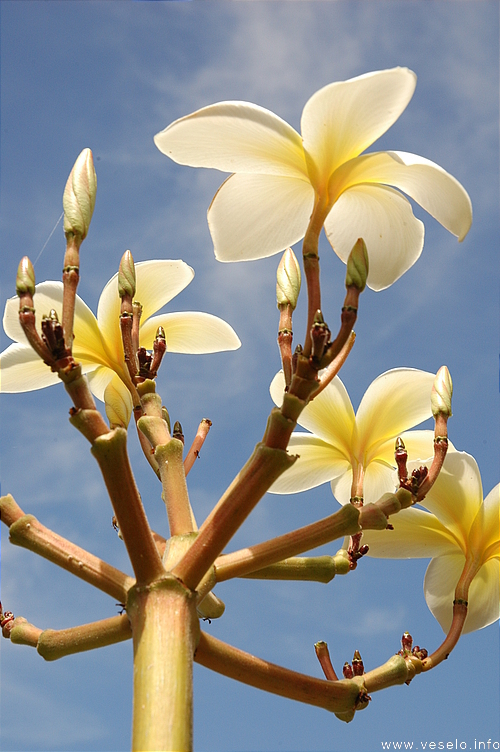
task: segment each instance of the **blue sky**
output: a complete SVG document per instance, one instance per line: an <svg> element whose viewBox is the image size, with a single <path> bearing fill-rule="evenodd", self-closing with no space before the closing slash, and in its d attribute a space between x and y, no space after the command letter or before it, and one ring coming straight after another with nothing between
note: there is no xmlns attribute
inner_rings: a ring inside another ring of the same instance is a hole
<svg viewBox="0 0 500 752"><path fill-rule="evenodd" d="M437 162L461 181L472 197L474 226L462 244L416 206L415 213L426 223L426 241L421 260L389 290L362 295L355 348L342 374L355 408L373 378L392 367L409 366L435 372L444 363L450 368L455 388L450 435L456 447L474 455L481 470L485 495L498 481L498 2L393 0L169 2L1 2L1 307L13 293L17 264L24 253L36 260L37 281L59 278L65 244L61 224L45 244L60 215L62 191L73 162L85 146L93 149L98 179L97 203L89 235L82 249L80 294L95 312L100 290L115 272L122 253L129 248L137 261L153 258L182 258L196 270L195 279L168 310L204 310L228 320L243 342L239 352L202 356L169 356L159 376L159 390L174 420L181 420L186 437L193 436L200 418L208 416L214 424L200 461L190 475L190 493L197 516L201 522L261 437L271 402L267 387L280 365L275 339L278 322L274 293L278 256L252 263L220 264L214 258L205 212L224 175L175 165L156 150L152 136L178 117L218 100L240 99L266 106L298 129L302 108L313 92L330 82L397 65L409 66L419 76L415 95L402 117L372 148L408 150ZM498 723L498 625L464 637L446 663L410 684L375 695L369 707L347 726L326 712L263 693L195 667L195 748L207 752L292 750L374 752L383 741L446 742L500 739ZM404 629L432 651L441 641L443 632L426 607L421 587L427 561L390 562L365 559L353 574L324 585L235 580L216 588L227 605L224 617L207 628L212 634L250 652L299 671L321 676L312 645L326 639L337 669L359 648L368 669L377 666L396 652ZM2 641L2 750L119 751L129 749L132 664L131 642L46 664L34 650ZM131 571L121 544L111 528L111 507L86 442L67 424L68 399L61 385L25 395L1 395L2 493L11 492L25 512L123 570ZM112 600L25 550L12 547L2 525L2 603L41 628L65 628L117 613ZM337 505L328 486L290 497L266 496L230 545L234 550L331 514ZM337 322L343 298L344 267L323 238L320 247L325 317ZM168 530L158 485L131 436L132 460L151 526L160 532ZM299 305L295 327L303 330L303 308ZM2 333L2 349L10 343Z"/></svg>

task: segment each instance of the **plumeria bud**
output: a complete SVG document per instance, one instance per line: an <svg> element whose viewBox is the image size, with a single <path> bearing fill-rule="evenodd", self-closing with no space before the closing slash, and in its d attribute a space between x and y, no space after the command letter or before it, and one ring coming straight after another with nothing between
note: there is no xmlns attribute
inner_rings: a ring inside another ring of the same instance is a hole
<svg viewBox="0 0 500 752"><path fill-rule="evenodd" d="M350 253L347 261L346 282L346 287L354 286L361 292L365 289L369 268L369 262L367 249L363 239L359 238L354 245Z"/></svg>
<svg viewBox="0 0 500 752"><path fill-rule="evenodd" d="M118 290L120 298L123 298L127 294L130 298L134 297L136 290L136 278L134 261L131 253L128 249L123 255L120 262L118 274Z"/></svg>
<svg viewBox="0 0 500 752"><path fill-rule="evenodd" d="M439 414L443 414L447 417L451 417L452 413L451 408L451 401L453 390L452 380L447 366L442 366L437 373L433 385L431 392L431 407L434 418Z"/></svg>
<svg viewBox="0 0 500 752"><path fill-rule="evenodd" d="M290 305L293 311L296 307L301 285L301 274L299 264L296 257L291 248L287 248L282 257L277 270L277 277L276 294L278 307L285 305Z"/></svg>
<svg viewBox="0 0 500 752"><path fill-rule="evenodd" d="M18 268L16 279L16 294L20 297L28 292L32 297L35 293L35 275L33 266L29 258L26 256L22 258Z"/></svg>
<svg viewBox="0 0 500 752"><path fill-rule="evenodd" d="M364 665L360 654L358 650L356 650L353 657L352 664L352 668L354 676L362 676L364 673Z"/></svg>
<svg viewBox="0 0 500 752"><path fill-rule="evenodd" d="M82 240L87 236L95 204L97 184L91 149L85 148L77 159L67 181L63 196L64 222L64 230L65 234L79 235Z"/></svg>
<svg viewBox="0 0 500 752"><path fill-rule="evenodd" d="M184 436L182 427L180 422L176 421L174 424L172 436L176 439L180 440L183 444L184 442Z"/></svg>
<svg viewBox="0 0 500 752"><path fill-rule="evenodd" d="M352 679L354 674L353 675L353 670L351 665L347 662L345 662L343 668L343 674L345 679Z"/></svg>
<svg viewBox="0 0 500 752"><path fill-rule="evenodd" d="M171 431L171 427L170 418L168 411L166 407L162 406L161 411L162 417L165 422L166 422L169 432Z"/></svg>

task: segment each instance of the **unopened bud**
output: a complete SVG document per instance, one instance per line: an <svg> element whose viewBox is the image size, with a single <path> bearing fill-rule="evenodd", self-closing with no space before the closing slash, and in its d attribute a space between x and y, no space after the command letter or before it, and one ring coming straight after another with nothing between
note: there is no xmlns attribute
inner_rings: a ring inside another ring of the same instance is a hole
<svg viewBox="0 0 500 752"><path fill-rule="evenodd" d="M118 290L120 298L123 298L127 294L130 298L134 297L136 290L136 278L134 261L131 253L128 249L123 255L120 262L118 274Z"/></svg>
<svg viewBox="0 0 500 752"><path fill-rule="evenodd" d="M171 431L171 427L170 418L168 411L166 407L162 406L161 410L162 418L166 423L170 434Z"/></svg>
<svg viewBox="0 0 500 752"><path fill-rule="evenodd" d="M87 236L95 204L97 184L91 149L85 148L77 159L67 181L63 196L64 222L64 231L66 235L71 234L81 236L82 240Z"/></svg>
<svg viewBox="0 0 500 752"><path fill-rule="evenodd" d="M345 679L352 679L354 674L353 675L353 670L351 665L347 662L345 662L343 668L343 675Z"/></svg>
<svg viewBox="0 0 500 752"><path fill-rule="evenodd" d="M107 386L104 392L104 399L106 415L112 428L118 427L127 428L133 411L133 403L130 394L116 375Z"/></svg>
<svg viewBox="0 0 500 752"><path fill-rule="evenodd" d="M346 280L346 287L354 286L361 292L365 289L369 268L369 262L367 249L363 239L359 238L354 245L350 253L347 261Z"/></svg>
<svg viewBox="0 0 500 752"><path fill-rule="evenodd" d="M452 416L451 405L451 401L453 390L452 380L447 366L442 366L437 373L433 385L431 392L431 407L434 418L440 413L448 417Z"/></svg>
<svg viewBox="0 0 500 752"><path fill-rule="evenodd" d="M301 285L301 276L299 264L296 257L290 247L284 253L279 264L277 271L277 277L276 294L278 307L289 304L293 311L296 307Z"/></svg>
<svg viewBox="0 0 500 752"><path fill-rule="evenodd" d="M35 275L33 266L29 258L26 256L21 259L18 267L16 279L16 292L18 296L28 293L32 296L35 294Z"/></svg>
<svg viewBox="0 0 500 752"><path fill-rule="evenodd" d="M180 422L176 421L174 424L172 436L176 439L180 440L183 444L184 442L184 436L182 427Z"/></svg>
<svg viewBox="0 0 500 752"><path fill-rule="evenodd" d="M352 664L352 668L354 676L362 676L364 673L364 665L360 654L358 650L356 650L353 657Z"/></svg>

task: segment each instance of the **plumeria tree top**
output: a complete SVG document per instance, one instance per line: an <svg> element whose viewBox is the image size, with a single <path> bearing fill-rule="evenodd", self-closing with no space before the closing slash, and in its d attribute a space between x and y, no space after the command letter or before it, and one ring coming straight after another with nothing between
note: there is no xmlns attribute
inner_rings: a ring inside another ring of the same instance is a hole
<svg viewBox="0 0 500 752"><path fill-rule="evenodd" d="M176 121L154 137L157 148L176 162L196 167L209 167L233 173L219 189L208 211L208 220L216 257L222 261L236 261L262 258L282 251L304 237L314 207L320 204L326 235L335 252L345 263L357 237L364 238L371 259L367 285L378 291L390 285L415 263L423 248L424 225L414 217L410 203L399 191L406 193L462 241L473 221L470 199L460 183L438 165L422 157L402 151L391 151L363 154L400 116L410 101L416 85L416 75L406 68L399 67L365 74L346 81L329 84L315 93L305 105L301 120L302 135L269 110L247 102L229 101L210 105Z"/></svg>
<svg viewBox="0 0 500 752"><path fill-rule="evenodd" d="M143 305L139 336L139 345L150 350L159 326L163 327L166 337L167 351L197 354L237 349L241 343L233 329L221 319L210 314L197 312L166 313L154 315L184 289L194 278L194 270L181 260L156 260L136 263L136 299ZM130 379L125 363L120 328L120 298L118 292L118 275L114 275L101 292L96 317L80 297L76 296L73 353L88 376L91 390L98 399L103 400L106 388L113 379L115 401L120 394L126 403L130 403L129 389ZM19 301L17 297L7 300L3 322L5 332L14 342L0 356L1 392L23 392L42 388L59 382L58 376L49 369L30 346L19 323ZM62 307L63 283L48 281L36 285L35 305L40 318L52 309L60 316Z"/></svg>
<svg viewBox="0 0 500 752"><path fill-rule="evenodd" d="M498 620L500 615L500 485L495 486L484 500L480 473L475 459L464 452L453 452L446 457L443 468L429 493L421 503L423 509L415 507L403 510L392 519L393 530L378 531L368 530L363 533L363 543L369 545L369 556L388 558L431 558L424 580L424 592L429 608L446 633L450 627L456 588L462 576L468 592L468 611L464 626L464 633L480 629ZM429 460L417 460L413 466L428 464Z"/></svg>

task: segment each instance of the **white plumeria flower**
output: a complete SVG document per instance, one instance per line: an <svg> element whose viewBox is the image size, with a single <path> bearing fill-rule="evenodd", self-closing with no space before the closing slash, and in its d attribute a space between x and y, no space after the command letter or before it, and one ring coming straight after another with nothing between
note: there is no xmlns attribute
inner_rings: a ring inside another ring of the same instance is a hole
<svg viewBox="0 0 500 752"><path fill-rule="evenodd" d="M376 531L368 530L363 533L363 542L369 545L368 555L381 558L431 558L424 580L424 593L429 608L447 634L451 624L456 587L467 564L467 570L462 584L468 585L468 610L463 630L464 634L480 629L498 620L500 616L500 484L494 487L484 500L480 472L474 457L462 452L452 452L446 458L442 469L431 490L420 504L428 511L414 507L403 510L389 519L394 530ZM420 461L414 464L427 464L430 460Z"/></svg>
<svg viewBox="0 0 500 752"><path fill-rule="evenodd" d="M405 68L399 67L365 74L346 81L329 84L315 93L305 105L301 120L302 136L274 113L251 103L236 101L221 102L201 109L174 122L154 137L157 148L176 162L196 167L207 167L233 173L220 187L207 213L216 257L221 261L238 261L262 258L282 251L304 237L313 209L319 201L325 209L322 219L327 237L336 254L345 262L356 240L361 237L366 241L370 262L367 285L376 291L388 287L415 263L423 248L424 230L423 223L414 217L410 203L396 188L406 193L461 241L471 226L472 212L469 196L458 181L435 163L413 154L397 151L361 154L389 129L408 105L416 85L416 74Z"/></svg>
<svg viewBox="0 0 500 752"><path fill-rule="evenodd" d="M241 344L234 330L222 319L207 313L189 312L154 314L169 302L191 282L194 276L194 270L181 260L157 260L136 263L136 292L134 299L143 304L139 338L139 345L151 351L158 326L165 330L167 352L199 354L238 349ZM121 304L116 274L106 285L99 298L97 319L80 297L76 296L75 309L73 354L87 375L92 392L99 399L105 401L105 390L109 405L109 418L113 423L122 424L130 417L131 399L127 385L131 383L125 362L119 321ZM19 323L18 315L19 301L16 296L6 302L3 324L5 332L15 342L0 355L0 392L26 392L46 387L59 382L58 376L47 367L30 346ZM63 287L61 282L49 281L37 285L34 301L39 326L43 315L54 309L61 320Z"/></svg>
<svg viewBox="0 0 500 752"><path fill-rule="evenodd" d="M297 423L313 433L293 432L288 447L289 452L300 457L273 485L269 491L281 494L300 492L330 481L333 494L341 504L349 503L354 476L357 480L365 503L374 503L382 494L394 491L395 441L399 435L403 440L409 457L427 456L433 452L434 432L429 430L411 431L407 430L431 417L431 391L435 378L434 374L410 368L398 368L386 372L375 379L368 388L355 415L346 389L339 377L335 377L325 389L305 407ZM281 405L284 387L283 372L278 372L270 386L271 397L277 405Z"/></svg>

